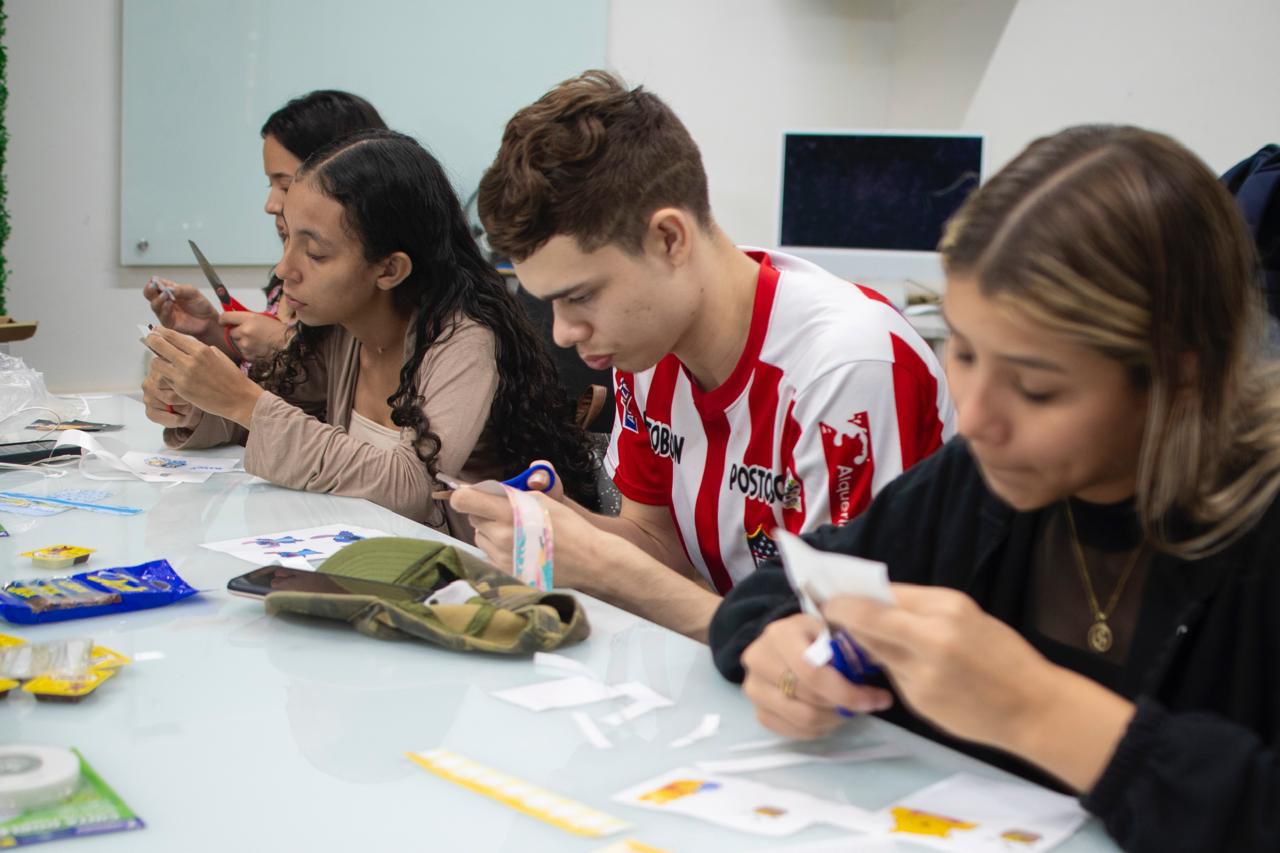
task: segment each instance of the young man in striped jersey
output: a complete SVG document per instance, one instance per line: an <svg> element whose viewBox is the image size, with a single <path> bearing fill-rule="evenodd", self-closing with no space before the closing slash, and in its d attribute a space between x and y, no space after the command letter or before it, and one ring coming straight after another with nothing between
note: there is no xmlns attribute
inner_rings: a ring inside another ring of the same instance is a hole
<svg viewBox="0 0 1280 853"><path fill-rule="evenodd" d="M669 106L641 88L630 90L608 72L590 71L557 87L508 122L498 156L481 181L478 206L491 245L511 257L522 287L554 306L554 335L559 346L574 346L589 367L614 369L616 419L606 465L623 498L617 518L590 513L553 491L542 499L554 532L556 585L580 590L701 640L720 596L775 552L771 533L779 527L798 532L846 521L861 511L879 488L951 437L954 415L942 371L928 346L886 299L797 258L736 247L710 216L706 178L697 146ZM470 515L479 544L498 565L511 564L512 513L505 499L465 488L452 497L453 508Z"/></svg>

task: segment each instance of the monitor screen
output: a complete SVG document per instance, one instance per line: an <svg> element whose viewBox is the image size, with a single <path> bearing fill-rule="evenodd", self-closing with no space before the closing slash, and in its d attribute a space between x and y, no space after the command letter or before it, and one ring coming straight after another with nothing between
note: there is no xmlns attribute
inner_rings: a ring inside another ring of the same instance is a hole
<svg viewBox="0 0 1280 853"><path fill-rule="evenodd" d="M780 245L787 246L934 252L944 224L981 180L983 139L979 136L872 133L786 133L784 143Z"/></svg>

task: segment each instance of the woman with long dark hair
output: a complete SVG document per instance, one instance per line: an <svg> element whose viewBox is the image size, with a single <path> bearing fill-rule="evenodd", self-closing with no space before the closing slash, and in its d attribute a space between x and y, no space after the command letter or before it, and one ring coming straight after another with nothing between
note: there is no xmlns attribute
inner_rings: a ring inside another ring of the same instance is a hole
<svg viewBox="0 0 1280 853"><path fill-rule="evenodd" d="M237 371L221 351L165 328L147 338L157 357L143 386L148 417L166 427L165 442L174 447L204 447L244 440L246 470L284 486L366 498L400 513L467 538L470 530L430 500L437 472L468 479L518 474L535 454L550 458L571 492L591 491L591 462L582 430L574 425L548 354L499 274L481 257L442 166L412 138L389 131L368 131L316 151L299 169L284 203L285 251L277 268L286 301L298 320L287 348L253 366L255 382Z"/></svg>

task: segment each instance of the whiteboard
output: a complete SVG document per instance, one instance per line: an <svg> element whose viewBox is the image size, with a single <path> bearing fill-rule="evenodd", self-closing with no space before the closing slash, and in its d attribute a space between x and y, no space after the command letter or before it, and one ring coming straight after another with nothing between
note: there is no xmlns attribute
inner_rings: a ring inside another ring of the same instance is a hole
<svg viewBox="0 0 1280 853"><path fill-rule="evenodd" d="M186 241L193 238L215 265L267 265L279 260L280 246L269 217L262 210L268 186L262 169L260 128L269 115L291 98L316 89L344 89L370 100L390 127L416 137L443 163L464 203L496 153L505 121L552 86L589 68L605 67L608 0L234 0L123 0L120 264L125 265L189 265L194 262Z"/></svg>

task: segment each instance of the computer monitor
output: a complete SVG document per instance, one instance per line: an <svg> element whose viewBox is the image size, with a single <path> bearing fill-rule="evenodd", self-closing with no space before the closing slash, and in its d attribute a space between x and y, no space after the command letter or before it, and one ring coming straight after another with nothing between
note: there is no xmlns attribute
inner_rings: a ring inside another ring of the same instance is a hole
<svg viewBox="0 0 1280 853"><path fill-rule="evenodd" d="M784 134L778 246L784 251L803 257L842 277L881 289L895 304L904 304L909 283L940 293L944 276L936 249L944 224L979 182L983 173L983 136L970 134L909 131L841 131L789 131Z"/></svg>

